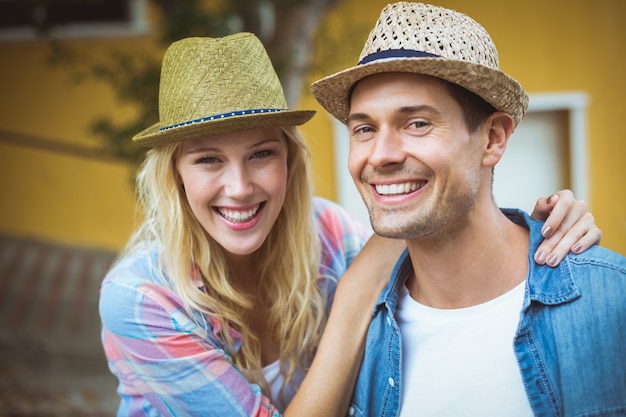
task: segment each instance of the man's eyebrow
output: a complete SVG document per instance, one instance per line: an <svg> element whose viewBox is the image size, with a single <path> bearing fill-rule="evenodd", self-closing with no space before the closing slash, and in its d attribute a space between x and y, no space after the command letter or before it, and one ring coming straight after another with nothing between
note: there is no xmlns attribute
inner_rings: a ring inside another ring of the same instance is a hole
<svg viewBox="0 0 626 417"><path fill-rule="evenodd" d="M346 121L347 124L351 122L352 121L358 121L369 120L370 118L370 116L364 113L352 113L354 114L349 114L349 115Z"/></svg>
<svg viewBox="0 0 626 417"><path fill-rule="evenodd" d="M409 114L413 113L422 112L429 113L435 115L440 115L443 113L436 108L429 105L422 104L422 105L407 106L403 106L398 108L394 110L394 113L399 114ZM365 113L353 113L348 116L346 123L350 123L352 121L359 121L368 120L372 117Z"/></svg>
<svg viewBox="0 0 626 417"><path fill-rule="evenodd" d="M429 105L425 105L405 106L401 107L396 110L396 113L407 114L419 112L424 112L438 115L441 114L441 111Z"/></svg>

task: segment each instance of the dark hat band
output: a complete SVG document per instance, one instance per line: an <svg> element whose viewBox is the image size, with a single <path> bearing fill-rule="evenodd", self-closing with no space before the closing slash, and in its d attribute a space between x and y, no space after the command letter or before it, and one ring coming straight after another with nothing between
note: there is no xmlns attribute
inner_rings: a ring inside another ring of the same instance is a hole
<svg viewBox="0 0 626 417"><path fill-rule="evenodd" d="M288 109L263 108L259 109L255 109L236 111L223 113L204 117L188 121L183 122L168 126L160 128L159 131L165 131L176 128L190 125L198 123L231 117L249 115L255 114L272 113L289 110Z"/></svg>
<svg viewBox="0 0 626 417"><path fill-rule="evenodd" d="M390 49L376 52L368 55L358 62L358 65L363 65L372 62L385 59L394 58L438 58L441 56L434 54L418 50L404 49Z"/></svg>

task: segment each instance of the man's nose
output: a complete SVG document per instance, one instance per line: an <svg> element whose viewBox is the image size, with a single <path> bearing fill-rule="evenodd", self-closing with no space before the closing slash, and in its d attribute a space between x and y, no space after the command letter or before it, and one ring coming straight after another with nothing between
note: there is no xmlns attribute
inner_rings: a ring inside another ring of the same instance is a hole
<svg viewBox="0 0 626 417"><path fill-rule="evenodd" d="M406 159L406 154L403 148L403 144L401 136L396 130L384 128L386 129L380 129L375 140L369 156L369 163L375 166L382 167L392 164L402 163Z"/></svg>

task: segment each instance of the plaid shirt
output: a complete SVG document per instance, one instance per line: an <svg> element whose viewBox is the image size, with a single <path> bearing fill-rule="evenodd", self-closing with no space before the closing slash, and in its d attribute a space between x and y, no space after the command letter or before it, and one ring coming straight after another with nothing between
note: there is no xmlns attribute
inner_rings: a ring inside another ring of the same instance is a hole
<svg viewBox="0 0 626 417"><path fill-rule="evenodd" d="M149 266L158 259L158 253L153 253L151 262L145 252L138 252L119 262L107 275L102 283L100 295L100 313L103 325L102 340L110 370L119 380L118 393L121 398L117 416L199 416L277 416L281 414L268 398L263 395L258 385L248 382L233 364L219 335L219 324L207 316L200 317L205 326L199 326L185 310L181 300L167 283L160 282ZM320 276L340 277L364 244L369 233L337 205L317 197L314 201L314 210L323 247ZM331 279L323 278L320 283L332 298L335 286ZM241 340L241 336L233 331L234 340Z"/></svg>

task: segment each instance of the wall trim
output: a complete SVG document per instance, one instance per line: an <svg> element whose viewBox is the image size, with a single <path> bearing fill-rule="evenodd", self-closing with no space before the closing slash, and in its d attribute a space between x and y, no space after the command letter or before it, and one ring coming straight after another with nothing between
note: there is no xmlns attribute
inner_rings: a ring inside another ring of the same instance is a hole
<svg viewBox="0 0 626 417"><path fill-rule="evenodd" d="M589 188L590 178L588 170L587 125L587 110L590 100L587 94L580 92L548 92L544 93L530 94L530 98L528 112L555 111L568 111L568 122L570 153L570 177L572 186L572 190L577 199L585 200L590 207L589 197L590 198Z"/></svg>

